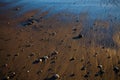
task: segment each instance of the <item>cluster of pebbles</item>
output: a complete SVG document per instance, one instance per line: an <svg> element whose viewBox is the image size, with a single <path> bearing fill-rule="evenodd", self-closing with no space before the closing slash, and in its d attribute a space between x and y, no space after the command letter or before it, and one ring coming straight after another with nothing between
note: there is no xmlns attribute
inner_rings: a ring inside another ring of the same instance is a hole
<svg viewBox="0 0 120 80"><path fill-rule="evenodd" d="M12 80L16 75L16 73L14 72L10 72L2 79L5 80Z"/></svg>
<svg viewBox="0 0 120 80"><path fill-rule="evenodd" d="M41 57L39 58L34 61L33 60L33 64L38 64L39 63L46 62L50 59L48 58L56 57L57 54L58 56L58 51L54 50L56 51L53 51L50 55ZM102 76L105 72L105 71L102 64L100 64L96 67L98 68L98 72L96 72L95 77L100 76ZM9 80L13 79L16 75L16 72L12 72L8 73L8 75L4 77L4 79L2 80ZM49 78L46 78L46 80L55 80L60 79L60 75L59 74L55 74ZM118 74L120 71L120 70L118 66L113 66L113 70L115 74ZM84 75L84 78L88 78L90 73L91 72L86 72L88 73ZM81 67L81 71L82 71L86 70L86 66L85 65ZM70 58L69 62L70 60L70 62L76 60L76 58L75 57L71 57L73 58ZM31 57L35 55L34 53L33 53L28 56ZM69 75L72 77L75 76L74 72L73 74ZM8 66L8 64L6 64L3 66L7 68ZM19 56L19 53L18 53L16 54L15 55L15 56ZM29 73L29 69L27 72ZM40 72L42 72L41 70ZM95 55L96 55L96 54L95 53Z"/></svg>
<svg viewBox="0 0 120 80"><path fill-rule="evenodd" d="M26 20L26 21L21 24L24 26L31 26L39 22L39 20L34 18L34 16L31 16L31 17Z"/></svg>
<svg viewBox="0 0 120 80"><path fill-rule="evenodd" d="M50 55L46 56L47 55L38 58L33 61L33 62L31 63L36 64L44 62L48 62L46 61L50 60L51 57L51 60L56 58L56 56L58 53L58 51L54 50L56 51L53 51ZM102 76L105 72L105 71L102 64L100 64L96 67L98 68L98 72L96 72L95 77L100 76ZM22 24L25 26L33 25L35 23L39 22L37 19L32 18L28 19L25 23ZM3 80L11 80L16 76L16 72L9 72L11 73L7 73L9 74L5 76ZM55 72L55 74L50 77L51 78L47 78L44 80L55 80L60 79L60 74L56 74ZM113 66L113 70L115 74L118 74L120 71L119 67L117 66ZM71 39L80 39L84 37L83 34L79 33L81 34L79 34L76 36ZM81 71L83 71L87 69L87 68L84 64L81 68ZM90 74L90 72L87 72L84 76L84 78L88 78ZM77 60L75 59L77 58L73 57L68 60L71 62ZM33 55L34 57L34 53L33 53L29 55L28 58L32 57ZM72 77L76 75L74 73L73 72L70 76ZM29 47L32 45L28 44L26 45L25 46L25 47ZM21 54L18 53L16 54L15 55L15 56L19 56ZM8 64L5 64L4 67L8 67ZM98 56L97 55L97 53L95 53L94 57ZM52 33L51 35L56 35L56 33ZM38 72L38 74L43 71L41 70ZM78 30L76 29L76 28L72 30L74 31ZM28 73L31 71L27 70L27 74ZM81 63L83 60L85 59L81 59ZM18 10L19 10L19 8L15 9ZM110 57L111 56L107 57L110 58Z"/></svg>

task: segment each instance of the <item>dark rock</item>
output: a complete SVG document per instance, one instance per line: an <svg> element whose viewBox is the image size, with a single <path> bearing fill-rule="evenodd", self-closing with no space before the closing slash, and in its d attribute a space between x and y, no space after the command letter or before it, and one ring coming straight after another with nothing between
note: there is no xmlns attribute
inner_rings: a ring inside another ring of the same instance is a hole
<svg viewBox="0 0 120 80"><path fill-rule="evenodd" d="M56 34L56 32L54 32L50 35L55 36Z"/></svg>
<svg viewBox="0 0 120 80"><path fill-rule="evenodd" d="M70 61L74 61L76 59L74 57L70 59Z"/></svg>
<svg viewBox="0 0 120 80"><path fill-rule="evenodd" d="M30 56L31 57L35 55L34 53L31 53Z"/></svg>
<svg viewBox="0 0 120 80"><path fill-rule="evenodd" d="M86 78L88 78L90 76L87 74L83 76Z"/></svg>
<svg viewBox="0 0 120 80"><path fill-rule="evenodd" d="M55 62L56 61L52 61L51 64L54 64Z"/></svg>
<svg viewBox="0 0 120 80"><path fill-rule="evenodd" d="M118 64L120 64L120 60L119 59Z"/></svg>
<svg viewBox="0 0 120 80"><path fill-rule="evenodd" d="M49 68L48 71L52 71L52 68Z"/></svg>
<svg viewBox="0 0 120 80"><path fill-rule="evenodd" d="M19 56L19 53L18 53L13 56Z"/></svg>
<svg viewBox="0 0 120 80"><path fill-rule="evenodd" d="M27 26L32 25L35 23L40 22L36 19L31 18L22 23L23 26Z"/></svg>
<svg viewBox="0 0 120 80"><path fill-rule="evenodd" d="M85 66L84 65L81 69L81 70L85 70Z"/></svg>
<svg viewBox="0 0 120 80"><path fill-rule="evenodd" d="M101 65L96 66L101 69L104 67Z"/></svg>
<svg viewBox="0 0 120 80"><path fill-rule="evenodd" d="M113 69L115 73L118 73L119 71L119 67L115 66L114 67Z"/></svg>
<svg viewBox="0 0 120 80"><path fill-rule="evenodd" d="M100 71L96 73L95 76L101 76L105 73L104 70L100 69L102 70L98 70Z"/></svg>
<svg viewBox="0 0 120 80"><path fill-rule="evenodd" d="M76 20L76 22L79 22L79 20Z"/></svg>
<svg viewBox="0 0 120 80"><path fill-rule="evenodd" d="M56 80L60 78L59 74L56 74L52 76L52 77L44 79L45 80Z"/></svg>
<svg viewBox="0 0 120 80"><path fill-rule="evenodd" d="M84 35L80 34L77 36L73 37L73 39L80 39L84 37L82 36Z"/></svg>
<svg viewBox="0 0 120 80"><path fill-rule="evenodd" d="M82 58L81 61L82 63L84 60L84 58Z"/></svg>
<svg viewBox="0 0 120 80"><path fill-rule="evenodd" d="M55 78L56 79L60 78L59 74L56 74L52 76Z"/></svg>
<svg viewBox="0 0 120 80"><path fill-rule="evenodd" d="M38 64L40 62L37 58L37 60L33 61L33 64Z"/></svg>
<svg viewBox="0 0 120 80"><path fill-rule="evenodd" d="M70 76L70 77L74 77L75 75L73 72Z"/></svg>
<svg viewBox="0 0 120 80"><path fill-rule="evenodd" d="M27 45L24 46L26 47L31 47L31 44L27 44Z"/></svg>
<svg viewBox="0 0 120 80"><path fill-rule="evenodd" d="M77 29L75 28L71 29L74 31L77 31Z"/></svg>
<svg viewBox="0 0 120 80"><path fill-rule="evenodd" d="M109 59L112 57L110 56L106 57Z"/></svg>
<svg viewBox="0 0 120 80"><path fill-rule="evenodd" d="M70 44L68 47L69 48L71 48Z"/></svg>
<svg viewBox="0 0 120 80"><path fill-rule="evenodd" d="M96 57L98 53L96 53L95 52L94 57Z"/></svg>
<svg viewBox="0 0 120 80"><path fill-rule="evenodd" d="M37 72L38 75L44 71L41 70Z"/></svg>
<svg viewBox="0 0 120 80"><path fill-rule="evenodd" d="M53 51L51 54L51 56L57 55L58 53L58 51Z"/></svg>
<svg viewBox="0 0 120 80"><path fill-rule="evenodd" d="M7 68L8 66L8 64L5 64L2 66Z"/></svg>
<svg viewBox="0 0 120 80"><path fill-rule="evenodd" d="M19 8L14 9L17 11L21 9Z"/></svg>
<svg viewBox="0 0 120 80"><path fill-rule="evenodd" d="M43 57L36 59L38 60L33 61L33 64L38 64L39 62L43 62L47 61L49 57L47 56L43 56Z"/></svg>
<svg viewBox="0 0 120 80"><path fill-rule="evenodd" d="M44 61L45 61L50 57L47 56L43 56L41 59Z"/></svg>

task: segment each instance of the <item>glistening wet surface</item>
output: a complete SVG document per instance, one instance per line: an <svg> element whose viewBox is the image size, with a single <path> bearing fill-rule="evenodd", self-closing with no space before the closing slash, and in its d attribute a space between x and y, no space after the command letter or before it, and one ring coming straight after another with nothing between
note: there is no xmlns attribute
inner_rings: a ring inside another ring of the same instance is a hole
<svg viewBox="0 0 120 80"><path fill-rule="evenodd" d="M120 9L120 0L66 0L68 1L62 0L0 0L0 80L57 80L114 80L120 80Z"/></svg>
<svg viewBox="0 0 120 80"><path fill-rule="evenodd" d="M25 12L29 10L36 9L40 9L42 12L49 11L49 14L47 15L51 15L61 12L68 12L72 13L79 14L82 12L84 12L88 13L91 18L96 18L96 17L100 18L104 18L104 19L110 15L115 16L113 17L118 17L119 20L120 14L120 9L119 11L120 5L120 1L118 0L71 0L67 1L61 0L35 0L37 1L31 0L22 0L18 1L14 0L3 0L5 1L0 1L2 3L8 3L12 2L12 3L6 6L2 7L0 7L0 10L4 9L3 10L12 8L18 6L22 6L22 11L17 14L22 14L20 13Z"/></svg>
<svg viewBox="0 0 120 80"><path fill-rule="evenodd" d="M93 38L99 36L101 36L102 32L104 34L104 38L102 39L101 37L100 42L98 39L97 42L104 45L110 46L110 47L115 45L112 39L113 33L115 33L116 29L115 28L116 25L115 24L120 22L120 1L118 0L71 0L67 1L61 0L35 0L37 1L31 0L22 0L18 1L14 0L3 0L5 1L0 1L2 3L8 3L10 4L2 7L0 7L1 12L0 13L0 14L4 14L4 10L14 9L16 7L20 7L20 11L16 13L18 14L13 15L13 17L18 16L20 16L25 13L31 10L36 10L40 11L35 15L39 15L45 12L47 12L46 16L45 14L46 19L52 16L63 13L68 15L69 14L70 14L69 17L63 16L58 17L64 22L72 21L73 20L72 16L70 16L71 14L76 16L76 21L80 21L81 22L83 26L83 31L82 29L81 33L87 36L91 36ZM100 28L95 30L98 31L90 35L89 32L92 28L96 28L95 26L100 27ZM98 34L101 33L100 35L97 35L93 37L93 34ZM107 27L109 28L104 28Z"/></svg>
<svg viewBox="0 0 120 80"><path fill-rule="evenodd" d="M8 5L2 6L0 8L1 11L0 14L4 14L7 10L15 9L16 7L20 7L18 12L11 17L13 17L20 16L29 11L34 10L38 10L37 14L36 12L36 16L37 16L43 13L47 12L47 14L43 17L46 18L46 19L51 17L52 16L58 15L58 16L58 20L59 19L63 22L69 22L73 21L73 14L75 18L74 18L76 22L80 22L81 23L83 27L81 32L80 33L84 34L83 35L88 37L88 38L92 37L97 39L97 37L103 36L105 37L100 37L102 38L95 41L98 43L99 45L99 43L108 47L116 46L114 42L113 41L112 37L114 33L119 32L118 26L119 26L120 18L120 1L118 0L71 0L67 1L61 0L35 0L37 1L31 0L19 0L21 1L13 0L3 0L5 1L0 1L0 2L6 4L4 3L9 3ZM25 22L19 24L25 25L23 24L29 24ZM96 32L93 33L89 32L92 30ZM64 15L60 15L57 14L66 14ZM93 35L96 34L98 35ZM116 30L117 28L118 30Z"/></svg>

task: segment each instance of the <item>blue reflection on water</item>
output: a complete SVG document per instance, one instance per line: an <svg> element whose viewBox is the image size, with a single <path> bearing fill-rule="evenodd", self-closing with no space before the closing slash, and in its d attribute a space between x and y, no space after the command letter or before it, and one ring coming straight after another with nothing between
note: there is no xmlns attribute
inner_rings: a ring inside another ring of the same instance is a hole
<svg viewBox="0 0 120 80"><path fill-rule="evenodd" d="M86 12L94 18L95 17L104 17L105 19L105 15L106 17L109 13L109 15L113 15L117 17L120 17L120 8L119 4L120 6L120 1L118 0L67 0L69 1L61 0L18 0L20 1L12 0L0 0L0 4L1 2L3 3L7 3L12 2L12 3L4 7L0 7L0 10L3 10L13 8L17 6L22 6L22 11L21 11L17 14L21 14L27 11L34 9L40 9L41 11L42 12L49 11L49 14L47 15L52 15L60 12L64 12L63 11L72 13L79 14L82 12Z"/></svg>
<svg viewBox="0 0 120 80"><path fill-rule="evenodd" d="M92 26L94 22L94 19L105 19L109 21L110 21L109 17L107 16L113 16L113 19L115 16L120 23L120 0L67 0L69 1L61 0L18 0L20 1L16 0L0 0L0 3L9 3L11 4L6 4L8 5L2 7L1 5L0 9L0 13L2 13L2 11L14 8L15 7L21 7L20 11L17 12L17 15L24 14L22 13L26 12L30 10L34 10L35 9L40 10L40 13L48 11L49 12L47 16L49 17L49 16L59 13L65 12L75 14L79 16L82 13L87 13L88 17L89 15L89 20L83 21L83 27L84 25L82 33L85 34L89 31ZM115 43L114 42L109 40L112 40L112 34L117 30L115 29L114 28L114 27L112 23L110 23L110 27L109 30L105 31L107 30L99 30L102 32L106 34L105 39L101 40L103 43L103 41L107 41L108 43L104 42L109 46L111 46L111 43ZM110 45L109 43L110 42Z"/></svg>

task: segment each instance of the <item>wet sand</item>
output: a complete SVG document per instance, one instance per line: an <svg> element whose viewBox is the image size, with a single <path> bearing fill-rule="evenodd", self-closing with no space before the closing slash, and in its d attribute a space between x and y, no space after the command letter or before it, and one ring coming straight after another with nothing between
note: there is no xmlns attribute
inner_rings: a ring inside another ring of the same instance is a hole
<svg viewBox="0 0 120 80"><path fill-rule="evenodd" d="M78 15L75 15L71 13L64 12L60 12L56 14L46 17L48 15L49 11L42 12L37 10L38 9L30 10L19 16L18 13L22 11L20 7L14 7L13 9L3 10L4 14L0 13L0 80L120 80L120 29L120 25L119 20L116 20L116 17L110 16L106 19L101 19L97 18L93 20L93 19L89 18L89 14L85 12L81 12L78 17ZM8 4L6 4L1 3L0 6L4 6ZM42 14L37 14L40 13Z"/></svg>

